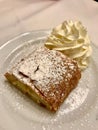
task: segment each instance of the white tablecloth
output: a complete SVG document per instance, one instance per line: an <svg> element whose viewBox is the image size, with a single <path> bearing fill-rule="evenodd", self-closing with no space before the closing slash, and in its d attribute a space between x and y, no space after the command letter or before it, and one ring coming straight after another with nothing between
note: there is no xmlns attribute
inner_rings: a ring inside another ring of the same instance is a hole
<svg viewBox="0 0 98 130"><path fill-rule="evenodd" d="M76 20L80 20L87 29L92 41L93 41L94 44L98 45L98 3L92 0L0 0L0 45L4 44L5 42L14 37L22 33L34 30L45 29L50 29L55 26L64 21L65 20L71 20L69 19Z"/></svg>

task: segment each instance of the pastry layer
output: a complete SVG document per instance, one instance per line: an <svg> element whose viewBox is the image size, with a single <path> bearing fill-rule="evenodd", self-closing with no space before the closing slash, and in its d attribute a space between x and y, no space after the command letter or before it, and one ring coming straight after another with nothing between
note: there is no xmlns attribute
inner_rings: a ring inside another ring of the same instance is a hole
<svg viewBox="0 0 98 130"><path fill-rule="evenodd" d="M81 73L75 61L67 57L60 52L53 50L46 49L45 47L40 47L26 57L22 59L8 72L5 75L8 80L15 86L35 100L36 102L41 104L49 109L53 111L56 111L59 107L60 105L69 94L73 88L75 88L81 76Z"/></svg>

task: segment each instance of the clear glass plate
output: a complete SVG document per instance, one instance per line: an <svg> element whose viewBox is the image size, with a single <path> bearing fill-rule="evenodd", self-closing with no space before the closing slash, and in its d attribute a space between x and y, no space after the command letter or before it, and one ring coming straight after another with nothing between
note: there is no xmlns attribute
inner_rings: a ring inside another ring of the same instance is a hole
<svg viewBox="0 0 98 130"><path fill-rule="evenodd" d="M0 48L0 130L28 130L80 130L98 130L98 60L97 62L98 56L98 48L92 44L93 52L89 66L83 73L82 71L82 77L76 89L75 88L61 106L59 110L55 113L52 113L33 102L33 101L23 94L18 90L13 87L9 87L11 86L6 80L4 76L4 73L23 56L26 55L32 51L34 51L34 49L40 45L43 45L46 38L50 31L46 30L41 30L43 31L35 31L26 33L14 38L6 43L2 46Z"/></svg>

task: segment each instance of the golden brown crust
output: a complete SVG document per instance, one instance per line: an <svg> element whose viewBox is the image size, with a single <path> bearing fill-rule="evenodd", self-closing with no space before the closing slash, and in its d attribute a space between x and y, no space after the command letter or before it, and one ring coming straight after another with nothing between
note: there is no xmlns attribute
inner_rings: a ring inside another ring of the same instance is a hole
<svg viewBox="0 0 98 130"><path fill-rule="evenodd" d="M40 91L35 88L30 88L32 87L22 82L14 76L14 75L7 72L7 74L6 72L4 76L8 79L8 81L12 84L23 93L30 97L31 98L36 102L40 104L42 106L46 107L51 110L52 110L52 107L48 105L46 101L44 100L44 96L39 92ZM37 99L33 96L40 97L40 99ZM20 87L21 86L23 87ZM45 104L47 105L44 105Z"/></svg>
<svg viewBox="0 0 98 130"><path fill-rule="evenodd" d="M75 88L78 82L81 77L81 74L76 62L65 56L61 53L53 50L49 50L45 48L41 48L39 49L38 49L28 57L25 59L19 62L11 71L12 72L7 72L5 75L6 78L13 84L17 86L17 83L15 84L16 80L18 82L18 80L20 84L26 87L25 91L24 89L23 91L31 96L31 93L35 94L40 99L39 101L35 100L39 103L41 103L43 104L49 109L53 111L56 111L59 107L60 105L69 94L71 91L71 90ZM18 83L18 88L20 89L20 87Z"/></svg>

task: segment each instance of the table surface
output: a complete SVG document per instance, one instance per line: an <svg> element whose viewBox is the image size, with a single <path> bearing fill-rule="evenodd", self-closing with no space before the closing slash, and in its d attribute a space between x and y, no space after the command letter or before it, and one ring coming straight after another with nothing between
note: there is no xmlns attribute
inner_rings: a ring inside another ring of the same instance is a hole
<svg viewBox="0 0 98 130"><path fill-rule="evenodd" d="M89 35L94 44L98 45L98 26L97 28L98 20L98 3L92 0L0 0L0 46L12 38L23 33L34 30L46 29L50 29L54 27L59 24L65 20L80 20L87 29Z"/></svg>

